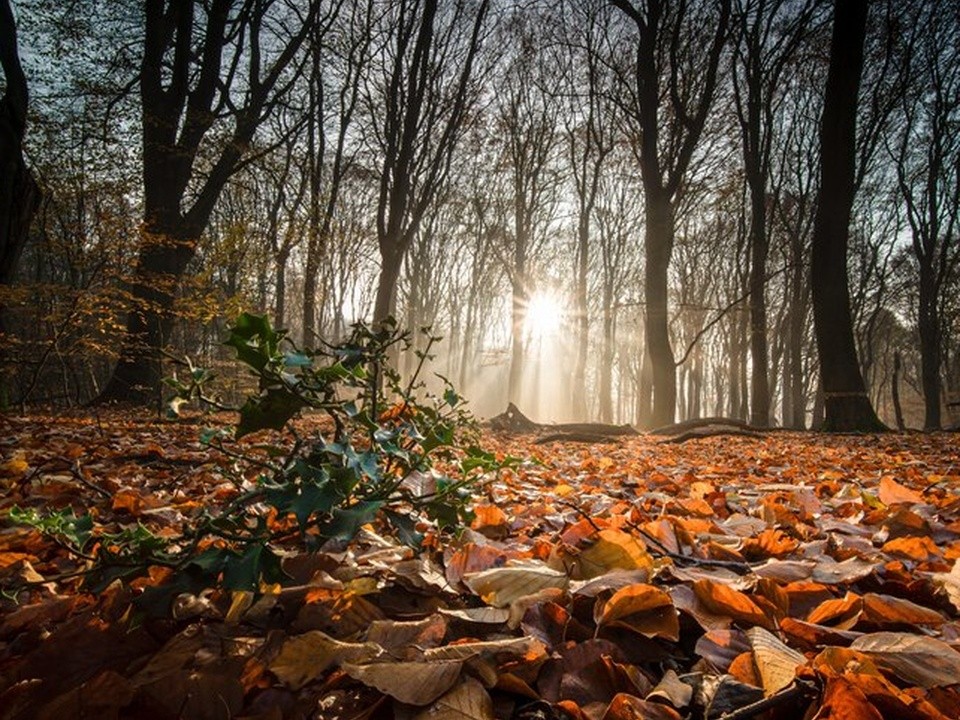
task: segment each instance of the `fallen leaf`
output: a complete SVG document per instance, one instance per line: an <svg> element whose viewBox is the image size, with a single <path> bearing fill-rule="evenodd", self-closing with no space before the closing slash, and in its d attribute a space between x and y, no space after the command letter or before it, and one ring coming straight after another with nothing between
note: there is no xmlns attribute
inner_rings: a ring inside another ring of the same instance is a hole
<svg viewBox="0 0 960 720"><path fill-rule="evenodd" d="M873 658L877 664L889 669L906 682L925 688L930 688L957 684L960 680L960 652L941 640L925 636L899 632L880 632L865 635L853 641L850 647Z"/></svg>
<svg viewBox="0 0 960 720"><path fill-rule="evenodd" d="M335 664L365 662L378 658L383 654L383 649L375 643L348 643L339 641L320 631L312 631L287 639L278 655L269 666L270 671L293 690L297 690L321 676L326 669Z"/></svg>
<svg viewBox="0 0 960 720"><path fill-rule="evenodd" d="M620 589L604 603L596 605L595 618L598 627L616 622L626 626L648 637L661 637L676 642L679 638L679 626L678 613L670 596L662 590L651 585L637 584Z"/></svg>
<svg viewBox="0 0 960 720"><path fill-rule="evenodd" d="M470 677L466 677L461 683L436 700L431 706L421 711L414 716L414 720L495 720L493 704L489 694L480 682Z"/></svg>
<svg viewBox="0 0 960 720"><path fill-rule="evenodd" d="M893 505L899 503L908 503L915 504L924 502L923 496L919 493L909 489L897 482L891 476L885 476L881 478L878 489L878 496L881 502L885 505Z"/></svg>
<svg viewBox="0 0 960 720"><path fill-rule="evenodd" d="M361 665L342 663L341 668L352 678L400 701L408 704L422 706L432 703L451 689L460 677L463 662L458 660L442 660L434 662L378 662Z"/></svg>
<svg viewBox="0 0 960 720"><path fill-rule="evenodd" d="M746 636L753 650L754 660L762 682L762 686L767 696L772 695L791 684L794 680L797 668L806 664L806 659L804 655L790 648L771 633L760 627L754 627L746 631Z"/></svg>
<svg viewBox="0 0 960 720"><path fill-rule="evenodd" d="M552 569L542 562L530 560L531 561L512 561L505 566L463 576L463 582L489 605L500 608L508 606L519 598L532 594L545 588L558 588L565 589L570 582L566 573Z"/></svg>
<svg viewBox="0 0 960 720"><path fill-rule="evenodd" d="M772 621L757 605L750 597L743 593L720 584L707 580L698 580L693 585L694 592L699 600L713 613L729 616L733 621L750 626L755 625L767 628L773 628Z"/></svg>

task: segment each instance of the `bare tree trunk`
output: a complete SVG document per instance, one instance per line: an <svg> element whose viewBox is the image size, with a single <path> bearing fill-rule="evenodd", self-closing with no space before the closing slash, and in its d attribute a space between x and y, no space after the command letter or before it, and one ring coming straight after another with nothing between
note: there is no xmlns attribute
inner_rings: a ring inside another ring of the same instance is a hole
<svg viewBox="0 0 960 720"><path fill-rule="evenodd" d="M847 252L851 211L855 190L855 129L858 91L862 69L868 0L835 0L833 36L821 127L821 181L820 196L814 228L812 263L814 320L824 397L825 415L824 428L829 431L874 431L883 429L866 393L857 357L850 307L847 266Z"/></svg>

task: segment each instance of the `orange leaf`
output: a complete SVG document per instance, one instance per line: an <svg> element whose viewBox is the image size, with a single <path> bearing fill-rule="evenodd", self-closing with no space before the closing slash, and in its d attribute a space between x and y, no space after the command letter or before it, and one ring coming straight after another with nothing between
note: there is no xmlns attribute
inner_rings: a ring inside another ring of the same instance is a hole
<svg viewBox="0 0 960 720"><path fill-rule="evenodd" d="M880 481L878 491L878 496L881 502L888 506L899 503L909 503L913 504L925 502L921 494L898 483L891 476L883 476Z"/></svg>
<svg viewBox="0 0 960 720"><path fill-rule="evenodd" d="M752 599L745 594L721 584L708 580L699 580L693 583L693 589L698 599L713 613L729 616L736 622L747 625L764 627L768 629L773 629L773 625L770 619L757 605Z"/></svg>
<svg viewBox="0 0 960 720"><path fill-rule="evenodd" d="M679 638L679 625L678 614L669 595L660 589L648 584L634 584L617 591L603 606L598 605L595 613L598 626L605 625L618 621L648 637L661 637L676 642Z"/></svg>
<svg viewBox="0 0 960 720"><path fill-rule="evenodd" d="M825 690L821 708L816 716L818 720L885 720L875 706L870 703L862 691L845 677L841 676L830 679Z"/></svg>

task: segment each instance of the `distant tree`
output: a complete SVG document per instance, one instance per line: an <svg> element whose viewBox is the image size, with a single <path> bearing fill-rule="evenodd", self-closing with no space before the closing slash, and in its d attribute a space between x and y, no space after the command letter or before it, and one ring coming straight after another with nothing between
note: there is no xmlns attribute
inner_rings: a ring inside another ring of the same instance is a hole
<svg viewBox="0 0 960 720"><path fill-rule="evenodd" d="M475 75L478 54L485 36L489 0L474 3L463 0L440 4L438 0L393 1L383 18L386 48L381 59L382 77L371 79L368 109L373 119L372 136L377 141L379 156L379 189L376 212L381 267L373 319L377 323L396 313L397 286L403 262L426 212L447 180L453 156L479 92Z"/></svg>
<svg viewBox="0 0 960 720"><path fill-rule="evenodd" d="M9 0L0 0L0 57L5 83L4 93L0 103L0 284L6 285L12 282L22 250L26 242L31 219L40 201L39 189L24 161L22 146L26 129L28 94L27 82L19 58L16 27Z"/></svg>
<svg viewBox="0 0 960 720"><path fill-rule="evenodd" d="M781 106L796 51L804 38L817 3L807 0L800 4L778 0L737 0L735 16L735 55L733 63L734 96L741 132L745 177L749 192L749 233L750 269L749 283L751 371L750 418L752 425L765 426L769 423L771 402L766 293L768 256L770 245L770 226L768 202L775 116Z"/></svg>
<svg viewBox="0 0 960 720"><path fill-rule="evenodd" d="M636 27L635 59L622 84L627 96L623 104L626 118L636 138L638 160L643 181L646 221L644 242L645 258L645 280L646 342L652 364L654 397L651 423L658 426L674 422L676 408L676 371L668 323L668 273L675 237L675 204L705 125L716 90L718 71L726 42L731 11L731 0L700 4L651 0L637 5L631 0L610 0Z"/></svg>
<svg viewBox="0 0 960 720"><path fill-rule="evenodd" d="M298 53L310 28L318 21L319 0L300 3L272 0L244 4L231 0L144 0L144 47L138 83L142 117L144 211L141 246L131 290L134 306L127 319L127 336L114 372L99 399L131 401L144 404L158 400L162 381L162 348L168 342L174 321L173 301L187 266L194 257L217 200L233 174L250 160L249 148L259 126L289 87L289 75L297 72Z"/></svg>
<svg viewBox="0 0 960 720"><path fill-rule="evenodd" d="M916 26L921 28L919 45L913 58L914 72L911 90L902 97L900 132L891 149L899 191L905 208L918 280L917 319L921 358L921 378L925 409L924 428L930 430L941 427L941 378L943 329L942 316L944 291L960 260L960 66L960 5L956 1L938 3L935 7L923 4L915 20Z"/></svg>
<svg viewBox="0 0 960 720"><path fill-rule="evenodd" d="M864 57L868 0L835 0L832 38L820 133L820 193L813 234L812 264L814 321L825 405L825 429L833 431L874 431L883 428L867 395L858 361L851 315L847 265L850 217L855 193L857 101Z"/></svg>

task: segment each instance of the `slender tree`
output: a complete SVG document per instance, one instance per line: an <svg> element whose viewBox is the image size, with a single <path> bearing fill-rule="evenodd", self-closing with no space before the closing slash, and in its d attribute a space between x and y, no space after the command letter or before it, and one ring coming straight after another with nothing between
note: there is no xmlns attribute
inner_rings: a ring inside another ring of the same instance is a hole
<svg viewBox="0 0 960 720"><path fill-rule="evenodd" d="M864 56L868 0L835 0L832 38L820 133L820 196L814 224L812 260L814 322L825 406L824 429L835 431L873 431L883 428L869 400L862 377L855 344L850 306L847 265L850 217L855 193L857 101Z"/></svg>
<svg viewBox="0 0 960 720"><path fill-rule="evenodd" d="M381 265L373 320L378 323L395 313L398 282L403 261L427 210L446 181L455 149L463 133L466 120L476 100L475 65L484 38L489 0L483 0L477 5L460 0L440 7L438 0L397 1L387 16L390 48L385 61L382 91L369 98L381 158L376 216Z"/></svg>
<svg viewBox="0 0 960 720"><path fill-rule="evenodd" d="M624 103L625 114L637 139L637 154L643 181L646 219L644 243L645 277L646 344L652 364L654 397L651 423L662 426L674 422L676 407L676 367L670 340L668 309L668 273L675 237L675 204L704 128L716 90L718 73L726 40L731 11L731 0L718 0L707 7L694 7L694 3L651 0L637 5L631 0L611 0L636 26L637 33L632 78L625 80L629 102Z"/></svg>

